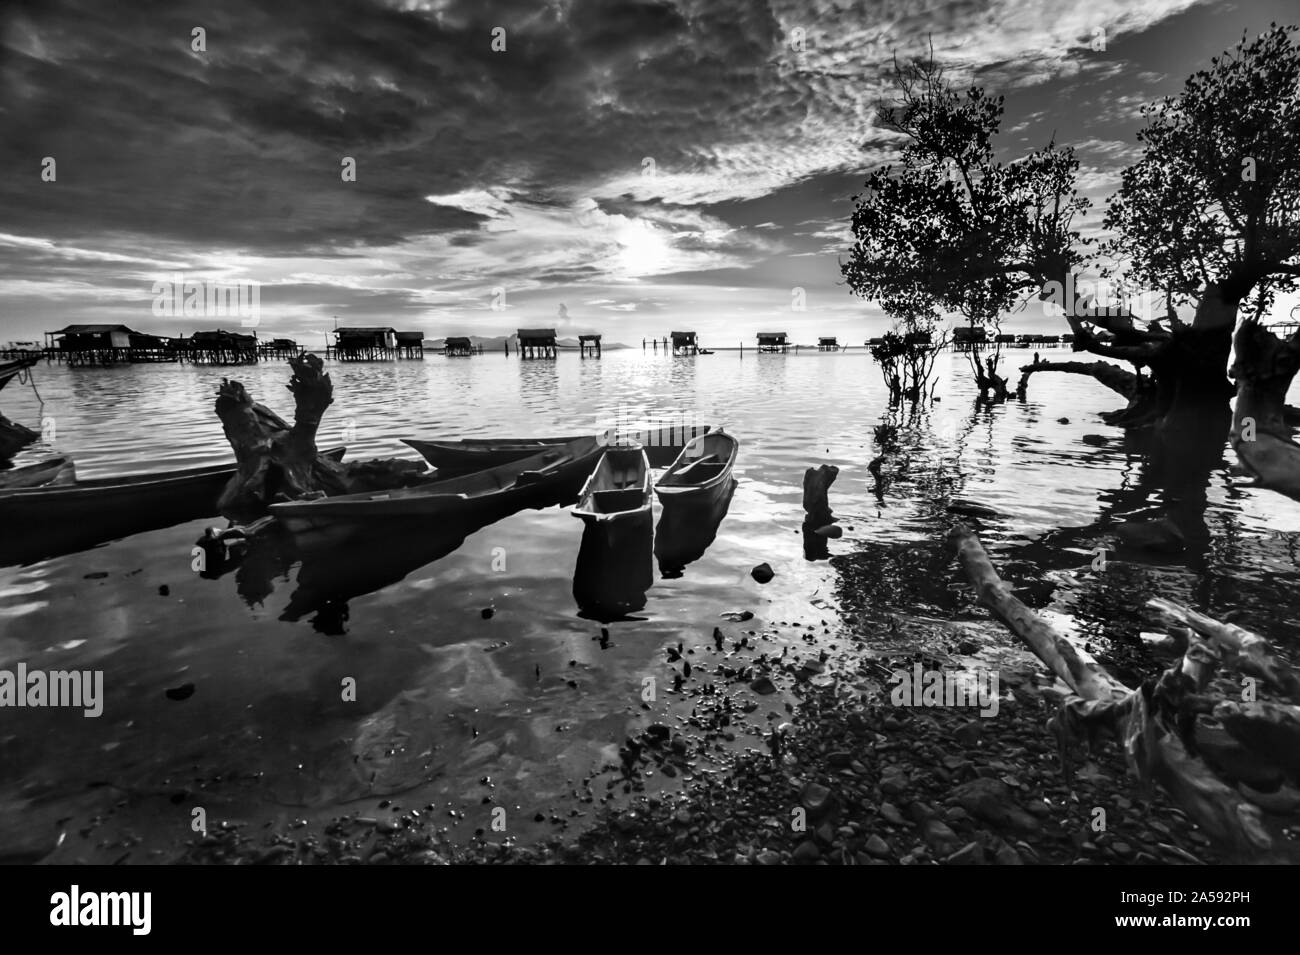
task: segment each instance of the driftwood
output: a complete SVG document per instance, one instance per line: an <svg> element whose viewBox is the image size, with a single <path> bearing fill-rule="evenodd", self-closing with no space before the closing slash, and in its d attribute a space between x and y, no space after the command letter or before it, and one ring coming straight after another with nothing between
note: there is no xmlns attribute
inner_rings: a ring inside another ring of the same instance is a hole
<svg viewBox="0 0 1300 955"><path fill-rule="evenodd" d="M1158 784L1220 846L1238 861L1296 862L1297 848L1266 826L1262 811L1271 797L1221 779L1197 749L1198 717L1212 713L1227 729L1229 735L1255 758L1280 762L1279 772L1297 773L1295 754L1300 746L1300 708L1269 702L1241 703L1202 696L1223 661L1238 662L1278 688L1294 688L1297 676L1278 660L1262 638L1234 625L1224 624L1167 600L1152 601L1156 609L1189 626L1177 636L1187 648L1176 664L1132 691L1092 661L1082 659L1072 645L1014 596L997 573L974 532L959 522L951 533L959 558L981 601L1079 697L1066 702L1048 724L1058 742L1068 772L1070 750L1079 743L1094 743L1105 735L1122 740L1129 764L1143 785Z"/></svg>
<svg viewBox="0 0 1300 955"><path fill-rule="evenodd" d="M345 465L319 453L315 437L324 414L333 400L333 385L318 355L305 353L288 361L293 373L288 388L295 400L294 423L292 427L267 407L253 400L239 381L222 380L214 407L236 456L238 469L219 499L219 511L227 517L242 518L261 513L272 502L304 497L389 489L416 483L425 466L405 460L359 462Z"/></svg>

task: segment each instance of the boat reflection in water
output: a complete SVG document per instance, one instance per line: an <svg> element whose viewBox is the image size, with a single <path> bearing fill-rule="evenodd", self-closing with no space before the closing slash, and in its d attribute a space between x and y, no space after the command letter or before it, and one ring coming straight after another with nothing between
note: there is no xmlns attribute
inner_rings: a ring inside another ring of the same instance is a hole
<svg viewBox="0 0 1300 955"><path fill-rule="evenodd" d="M738 481L732 477L723 494L706 501L689 500L685 501L663 500L660 521L655 534L654 551L662 578L671 579L680 578L685 567L702 556L715 539L721 522L726 515Z"/></svg>
<svg viewBox="0 0 1300 955"><path fill-rule="evenodd" d="M582 617L606 623L624 619L645 607L648 591L653 583L653 549L654 531L652 514L648 510L642 518L620 521L614 526L585 524L573 581L573 594Z"/></svg>
<svg viewBox="0 0 1300 955"><path fill-rule="evenodd" d="M349 616L348 601L380 590L400 581L414 571L447 556L459 548L471 534L496 520L451 519L435 521L380 522L378 526L358 531L345 540L334 542L332 546L299 550L301 561L296 577L296 587L279 619L294 622L315 613L311 623L314 629L328 635L343 635Z"/></svg>
<svg viewBox="0 0 1300 955"><path fill-rule="evenodd" d="M403 580L409 574L454 552L475 532L497 520L495 515L488 518L427 521L387 520L350 528L348 533L323 539L297 536L273 525L227 559L214 563L210 558L207 570L199 576L216 580L233 573L238 594L250 607L263 605L277 586L293 576L295 587L278 619L294 623L312 614L312 628L326 635L346 634L350 600L375 592Z"/></svg>

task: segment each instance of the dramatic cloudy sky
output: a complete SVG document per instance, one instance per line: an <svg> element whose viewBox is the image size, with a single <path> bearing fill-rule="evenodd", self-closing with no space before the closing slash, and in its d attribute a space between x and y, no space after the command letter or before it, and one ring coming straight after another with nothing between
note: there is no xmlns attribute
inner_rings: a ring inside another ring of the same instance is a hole
<svg viewBox="0 0 1300 955"><path fill-rule="evenodd" d="M217 3L8 0L0 27L0 340L33 338L69 322L121 322L141 330L175 333L219 324L210 319L153 317L153 284L180 270L191 280L261 282L262 330L318 344L334 321L422 329L431 337L451 333L499 334L523 325L557 325L568 335L590 328L627 343L679 327L696 327L709 344L733 344L766 327L859 340L883 328L881 313L840 285L837 258L847 247L851 195L893 144L871 127L872 106L887 91L889 61L929 41L954 71L1007 95L1006 155L1057 137L1081 150L1084 191L1100 201L1115 188L1117 170L1133 158L1138 105L1168 92L1247 30L1297 19L1291 0L1202 3L1186 0L541 0L493 3L482 0L223 0ZM355 158L357 181L341 180L342 157ZM44 157L56 159L57 181L40 180ZM206 53L191 50L192 28L206 30ZM795 286L806 291L806 312L791 309ZM505 29L505 51L491 49L497 27ZM1105 31L1105 52L1088 48L1098 30Z"/></svg>

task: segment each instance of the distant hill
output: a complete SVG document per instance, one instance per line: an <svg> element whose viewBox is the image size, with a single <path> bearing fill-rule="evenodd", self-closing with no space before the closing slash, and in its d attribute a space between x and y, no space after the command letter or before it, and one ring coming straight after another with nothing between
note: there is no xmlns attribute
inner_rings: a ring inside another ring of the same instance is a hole
<svg viewBox="0 0 1300 955"><path fill-rule="evenodd" d="M485 352L502 351L504 344L508 341L513 351L516 346L515 335L486 337L470 335L470 341L476 346L481 346ZM441 350L444 346L445 338L425 339L424 344L425 350ZM557 343L560 348L564 348L577 350L579 346L578 339L574 338L558 338ZM602 350L610 350L625 349L630 347L624 344L602 341Z"/></svg>

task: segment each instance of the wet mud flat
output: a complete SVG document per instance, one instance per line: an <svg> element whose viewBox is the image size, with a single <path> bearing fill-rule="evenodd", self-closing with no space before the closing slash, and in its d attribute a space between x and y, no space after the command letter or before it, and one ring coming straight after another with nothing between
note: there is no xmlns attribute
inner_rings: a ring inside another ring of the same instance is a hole
<svg viewBox="0 0 1300 955"><path fill-rule="evenodd" d="M695 661L671 705L652 708L619 748L619 757L576 783L570 795L537 812L526 838L512 822L496 832L490 822L469 832L447 825L455 810L403 806L397 796L315 826L304 820L289 828L218 823L203 837L194 839L174 861L201 864L902 864L1212 864L1220 861L1204 835L1158 791L1141 795L1118 746L1109 742L1075 763L1073 779L1064 777L1055 741L1045 728L1062 695L1033 661L1002 656L998 712L988 719L969 707L899 707L891 701L889 673L899 670L952 666L952 653L971 651L968 624L946 628L932 621L912 626L894 617L877 635L831 634L828 626L796 621L782 626L802 628L805 651L774 650L776 627L761 632L726 623L712 637L665 650L680 674L683 662ZM481 804L472 813L487 822L494 804L487 776ZM908 651L906 645L923 642L932 652Z"/></svg>

